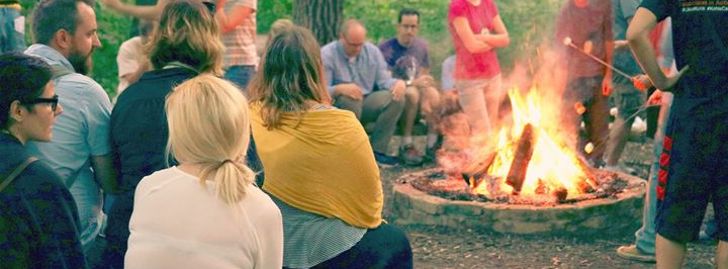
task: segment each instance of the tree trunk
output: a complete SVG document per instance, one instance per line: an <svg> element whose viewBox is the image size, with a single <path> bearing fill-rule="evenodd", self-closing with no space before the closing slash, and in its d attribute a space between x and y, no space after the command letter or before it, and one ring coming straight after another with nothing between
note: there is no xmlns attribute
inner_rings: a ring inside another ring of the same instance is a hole
<svg viewBox="0 0 728 269"><path fill-rule="evenodd" d="M307 28L311 30L321 46L322 46L338 38L338 29L342 19L343 13L343 9L345 0L295 0L293 4L293 19L296 24Z"/></svg>

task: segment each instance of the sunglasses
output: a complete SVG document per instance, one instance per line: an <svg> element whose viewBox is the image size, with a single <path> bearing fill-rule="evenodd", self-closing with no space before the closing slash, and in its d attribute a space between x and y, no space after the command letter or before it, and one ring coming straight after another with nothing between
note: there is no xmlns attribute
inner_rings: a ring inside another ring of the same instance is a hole
<svg viewBox="0 0 728 269"><path fill-rule="evenodd" d="M59 99L58 95L55 95L51 98L35 98L30 101L24 102L22 103L26 105L45 104L50 104L52 111L55 112L57 108L59 100Z"/></svg>

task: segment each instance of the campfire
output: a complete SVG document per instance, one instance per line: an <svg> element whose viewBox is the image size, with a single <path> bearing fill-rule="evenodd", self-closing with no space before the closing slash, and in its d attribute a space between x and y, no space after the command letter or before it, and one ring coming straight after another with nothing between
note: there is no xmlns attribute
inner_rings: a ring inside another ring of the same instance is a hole
<svg viewBox="0 0 728 269"><path fill-rule="evenodd" d="M608 196L619 190L620 181L616 174L595 170L568 145L565 132L560 125L558 105L547 103L537 88L533 88L525 94L516 89L509 91L512 111L512 122L501 127L492 135L475 139L483 142L468 143L451 142L451 148L445 147L438 155L438 163L450 181L440 185L447 185L450 189L466 186L465 191L487 200L514 203L561 203ZM461 145L467 145L468 149L463 149Z"/></svg>

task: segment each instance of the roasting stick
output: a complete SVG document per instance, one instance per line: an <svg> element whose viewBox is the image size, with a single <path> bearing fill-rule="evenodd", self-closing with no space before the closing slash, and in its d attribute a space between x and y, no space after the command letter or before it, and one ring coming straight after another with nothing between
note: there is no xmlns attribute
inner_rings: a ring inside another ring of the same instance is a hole
<svg viewBox="0 0 728 269"><path fill-rule="evenodd" d="M579 48L575 45L572 43L572 39L570 37L566 37L563 41L563 44L572 48L573 48L587 56L603 65L611 69L617 73L631 80L633 80L632 76L631 76L609 64L601 59L598 58L590 53L587 52Z"/></svg>
<svg viewBox="0 0 728 269"><path fill-rule="evenodd" d="M620 128L630 120L646 110L648 108L661 105L660 103L656 104L651 104L645 103L644 105L640 106L640 107L637 111L626 118L621 122L618 124L611 127L613 128ZM601 145L601 144L606 143L606 140L598 144L593 144L591 142L588 144L592 144L591 148L592 150L584 150L588 153L590 153L593 149Z"/></svg>

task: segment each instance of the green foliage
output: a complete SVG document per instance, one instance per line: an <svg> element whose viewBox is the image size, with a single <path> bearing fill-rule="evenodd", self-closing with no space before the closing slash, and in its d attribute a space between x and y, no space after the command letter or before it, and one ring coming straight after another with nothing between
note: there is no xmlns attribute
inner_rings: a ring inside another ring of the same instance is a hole
<svg viewBox="0 0 728 269"><path fill-rule="evenodd" d="M275 20L283 18L292 19L292 0L274 1L267 1L258 1L258 12L256 13L257 27L257 31L261 33L267 33L269 30L271 25Z"/></svg>
<svg viewBox="0 0 728 269"><path fill-rule="evenodd" d="M97 20L99 31L99 36L101 43L101 48L96 49L93 56L94 66L92 76L107 92L111 96L115 96L116 90L118 83L118 70L116 62L116 56L120 45L130 37L131 27L131 21L130 17L121 15L110 10L106 10L98 4L96 4Z"/></svg>
<svg viewBox="0 0 728 269"><path fill-rule="evenodd" d="M505 70L510 70L517 61L518 61L536 56L536 48L543 43L553 39L553 27L560 7L564 1L562 0L550 0L528 1L510 0L508 1L497 1L500 15L508 30L511 41L509 47L500 49L498 53L501 64Z"/></svg>

